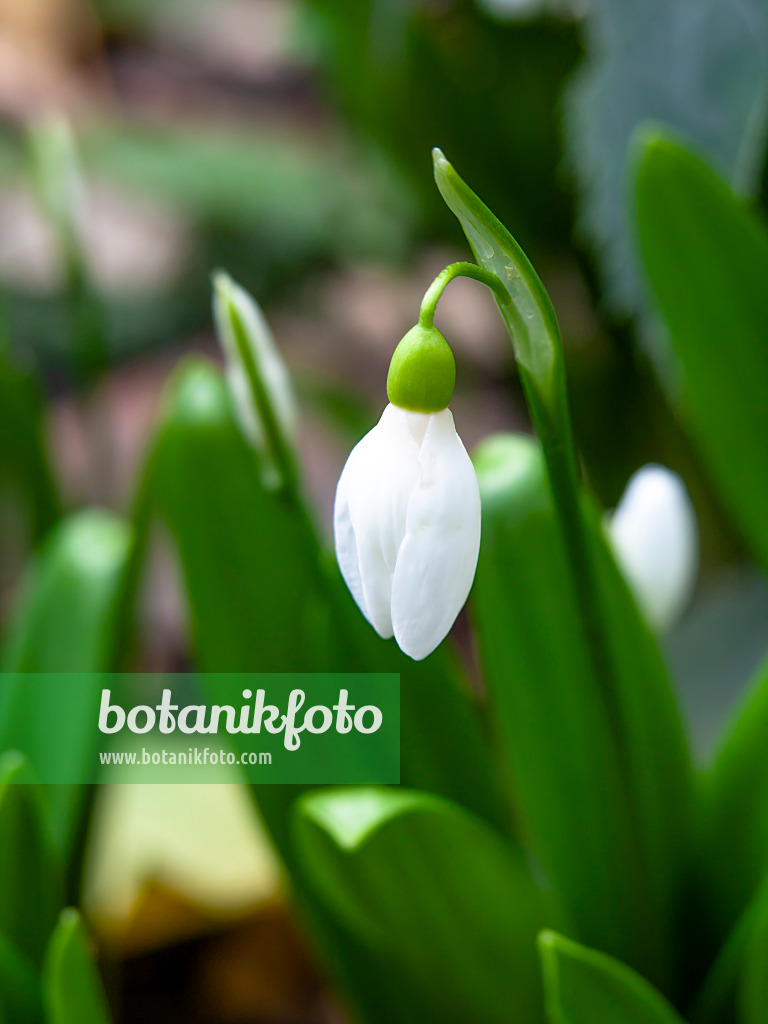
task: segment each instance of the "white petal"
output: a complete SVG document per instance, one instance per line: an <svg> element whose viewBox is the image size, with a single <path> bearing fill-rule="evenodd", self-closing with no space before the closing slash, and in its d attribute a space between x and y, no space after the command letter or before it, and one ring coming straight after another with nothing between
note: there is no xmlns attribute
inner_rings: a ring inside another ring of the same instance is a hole
<svg viewBox="0 0 768 1024"><path fill-rule="evenodd" d="M447 634L466 600L474 578L479 551L481 523L479 490L475 472L468 455L455 430L452 414L446 409L431 416L419 454L420 475L408 506L405 536L397 558L392 591L392 616L395 638L403 651L416 660L421 660L434 650Z"/></svg>
<svg viewBox="0 0 768 1024"><path fill-rule="evenodd" d="M379 634L384 638L393 636L391 612L392 580L399 549L404 535L409 498L418 478L418 446L410 433L404 411L388 404L379 422L359 443L351 453L338 484L334 515L334 530L337 556L342 574L360 609Z"/></svg>
<svg viewBox="0 0 768 1024"><path fill-rule="evenodd" d="M287 440L295 441L298 424L297 408L289 375L262 310L250 294L224 273L217 273L214 282L214 297L213 308L216 331L227 361L227 376L240 426L247 438L259 449L263 448L263 428L240 356L228 308L230 302L234 305L242 323L260 377L271 402L278 424Z"/></svg>
<svg viewBox="0 0 768 1024"><path fill-rule="evenodd" d="M694 511L684 484L678 475L659 465L647 465L633 475L619 504L608 524L608 531L617 560L634 590L639 604L652 624L660 630L667 629L679 616L690 598L694 586L698 565L698 530Z"/></svg>

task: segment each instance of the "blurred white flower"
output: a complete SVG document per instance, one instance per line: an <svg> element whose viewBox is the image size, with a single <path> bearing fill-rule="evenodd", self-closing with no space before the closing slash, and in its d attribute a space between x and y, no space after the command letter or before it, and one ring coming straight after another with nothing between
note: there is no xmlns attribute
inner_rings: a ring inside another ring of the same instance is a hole
<svg viewBox="0 0 768 1024"><path fill-rule="evenodd" d="M218 272L214 275L213 308L216 332L226 359L225 372L240 427L249 441L263 454L268 454L263 421L238 340L238 330L250 356L255 373L263 393L263 400L268 403L278 428L287 442L293 445L296 437L298 420L297 409L290 378L263 312L253 297L226 273Z"/></svg>
<svg viewBox="0 0 768 1024"><path fill-rule="evenodd" d="M607 518L607 530L617 561L632 587L639 605L652 625L660 631L668 629L679 617L691 597L698 569L698 530L694 511L684 483L677 474L659 465L647 465L633 475L613 515Z"/></svg>
<svg viewBox="0 0 768 1024"><path fill-rule="evenodd" d="M473 581L479 552L481 523L479 490L474 468L456 430L451 412L447 408L433 413L411 412L389 403L377 425L353 448L337 486L334 519L336 552L342 575L362 613L383 638L394 636L402 651L418 661L430 654L446 636L466 600Z"/></svg>

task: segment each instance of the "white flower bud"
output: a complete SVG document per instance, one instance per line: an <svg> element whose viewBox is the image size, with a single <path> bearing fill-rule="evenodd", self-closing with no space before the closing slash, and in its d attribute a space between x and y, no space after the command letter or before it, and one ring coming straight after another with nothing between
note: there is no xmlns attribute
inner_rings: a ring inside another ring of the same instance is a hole
<svg viewBox="0 0 768 1024"><path fill-rule="evenodd" d="M652 625L660 631L667 630L679 617L691 597L698 569L698 533L695 514L683 481L677 474L659 465L647 465L633 475L615 512L607 518L607 531L618 563L632 587L639 605Z"/></svg>
<svg viewBox="0 0 768 1024"><path fill-rule="evenodd" d="M289 375L262 310L252 296L225 273L219 272L214 275L214 291L213 308L216 333L226 358L226 377L233 399L235 411L241 430L258 451L269 456L262 413L259 409L238 342L236 331L240 328L251 356L256 374L263 390L264 400L268 402L277 427L286 443L293 445L297 434L297 409Z"/></svg>
<svg viewBox="0 0 768 1024"><path fill-rule="evenodd" d="M425 658L444 639L465 602L474 578L479 552L481 524L479 490L475 471L455 428L452 414L447 408L434 413L409 412L390 403L378 423L354 448L339 479L335 501L334 528L337 559L346 583L363 614L383 638L394 636L401 649L416 661Z"/></svg>

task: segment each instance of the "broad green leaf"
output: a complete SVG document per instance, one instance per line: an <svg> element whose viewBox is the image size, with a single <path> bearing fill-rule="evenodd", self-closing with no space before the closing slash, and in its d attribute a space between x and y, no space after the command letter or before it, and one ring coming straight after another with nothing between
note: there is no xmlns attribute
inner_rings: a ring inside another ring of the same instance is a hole
<svg viewBox="0 0 768 1024"><path fill-rule="evenodd" d="M653 294L666 323L680 373L682 412L727 508L763 567L768 567L768 371L768 288L768 232L705 163L672 140L660 134L643 135L635 180L637 227L641 253Z"/></svg>
<svg viewBox="0 0 768 1024"><path fill-rule="evenodd" d="M256 456L237 428L224 382L212 365L196 361L182 369L171 387L150 470L154 500L174 539L185 578L197 664L205 671L400 671L403 776L410 784L434 790L463 803L502 826L505 817L474 703L447 652L439 651L418 665L400 653L393 641L381 641L363 619L340 580L335 566L321 549L305 510L288 495L263 488ZM280 793L263 794L277 808L269 827L285 833L285 806L292 798L291 787L278 787ZM281 842L283 854L290 856L286 842Z"/></svg>
<svg viewBox="0 0 768 1024"><path fill-rule="evenodd" d="M609 721L578 614L577 601L539 445L531 438L504 434L486 441L475 454L483 511L481 551L471 604L489 701L507 765L521 827L584 941L604 947L665 984L671 965L671 936L688 811L688 768L684 738L656 646L611 558L594 517L590 516L594 556L617 683L614 705L620 722Z"/></svg>
<svg viewBox="0 0 768 1024"><path fill-rule="evenodd" d="M0 932L0 1021L12 1024L39 1024L43 1016L42 999L39 977L32 964L12 943L7 937Z"/></svg>
<svg viewBox="0 0 768 1024"><path fill-rule="evenodd" d="M37 965L41 962L46 942L61 907L60 867L53 849L40 788L34 784L24 757L16 752L7 752L0 757L0 934L17 947L21 954Z"/></svg>
<svg viewBox="0 0 768 1024"><path fill-rule="evenodd" d="M98 732L93 709L93 696L101 687L96 676L90 689L78 685L75 692L62 685L55 699L37 700L34 681L23 678L28 673L102 672L115 668L116 647L124 626L124 584L131 549L130 532L123 521L106 511L93 510L78 513L63 522L48 539L31 569L13 612L2 655L2 671L15 674L0 683L0 749L21 749L33 767L44 759L51 770L52 758L60 761L62 777L90 777ZM50 786L49 795L51 825L59 848L65 851L75 842L87 791L82 786Z"/></svg>
<svg viewBox="0 0 768 1024"><path fill-rule="evenodd" d="M616 959L569 940L548 930L540 936L539 943L544 979L547 1013L550 1024L683 1024L682 1019L660 993L638 974Z"/></svg>
<svg viewBox="0 0 768 1024"><path fill-rule="evenodd" d="M633 251L631 218L626 203L626 178L631 136L639 124L650 119L671 125L690 136L738 188L753 192L758 189L767 131L764 96L768 81L768 14L762 0L649 0L637 5L621 0L603 0L588 7L583 22L586 55L565 96L565 134L568 157L575 170L580 194L581 229L592 242L611 306L623 314L644 308L639 268Z"/></svg>
<svg viewBox="0 0 768 1024"><path fill-rule="evenodd" d="M445 800L411 790L355 788L308 793L297 805L296 834L305 869L319 898L353 931L362 946L374 952L395 987L402 983L417 996L426 1019L445 1021L536 1021L541 1019L541 991L535 963L535 935L544 922L556 919L551 898L535 884L524 857L506 847L485 824Z"/></svg>
<svg viewBox="0 0 768 1024"><path fill-rule="evenodd" d="M43 974L43 985L46 1010L46 1024L110 1024L111 1018L100 978L93 959L88 938L77 910L66 908L61 914L47 949Z"/></svg>
<svg viewBox="0 0 768 1024"><path fill-rule="evenodd" d="M765 757L768 741L768 663L766 663L735 710L712 764L702 782L702 797L700 814L705 876L704 884L716 934L723 934L730 928L756 892L768 867L768 762Z"/></svg>

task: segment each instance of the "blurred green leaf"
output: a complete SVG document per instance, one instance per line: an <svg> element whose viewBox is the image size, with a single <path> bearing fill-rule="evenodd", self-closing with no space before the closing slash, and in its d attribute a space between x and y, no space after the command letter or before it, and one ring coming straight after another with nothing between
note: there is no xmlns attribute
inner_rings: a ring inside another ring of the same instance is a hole
<svg viewBox="0 0 768 1024"><path fill-rule="evenodd" d="M62 777L89 777L96 748L97 723L92 713L94 695L102 685L95 676L90 690L79 685L74 691L62 685L56 699L38 700L34 680L25 678L28 673L103 672L115 668L115 652L127 612L123 602L126 567L131 549L130 534L124 522L107 511L89 510L68 518L51 534L32 567L13 611L0 662L3 673L14 673L0 685L0 749L21 749L33 767L43 761L50 766L53 758L61 764ZM58 847L66 852L76 840L80 814L88 793L82 786L50 786L48 793L52 828Z"/></svg>
<svg viewBox="0 0 768 1024"><path fill-rule="evenodd" d="M768 663L762 668L732 716L713 762L702 783L701 827L703 831L702 849L707 873L704 885L718 933L730 928L757 890L768 864L768 762L765 757L768 746Z"/></svg>
<svg viewBox="0 0 768 1024"><path fill-rule="evenodd" d="M560 154L558 102L563 83L581 54L577 26L571 18L521 18L505 25L484 14L475 0L456 0L442 5L410 0L304 0L304 36L323 74L331 81L339 107L365 139L373 139L417 190L420 214L445 233L452 228L434 194L424 156L425 143L436 143L455 156L496 211L530 244L538 246L567 234L570 217L569 203L556 170Z"/></svg>
<svg viewBox="0 0 768 1024"><path fill-rule="evenodd" d="M405 193L394 186L374 163L362 153L353 162L342 148L316 145L284 135L220 130L208 133L165 125L161 128L101 124L92 126L82 138L84 158L94 172L138 191L163 199L186 211L200 222L229 230L259 232L259 246L251 249L251 259L282 263L337 259L390 258L403 256L410 233L411 208Z"/></svg>
<svg viewBox="0 0 768 1024"><path fill-rule="evenodd" d="M750 932L744 955L739 978L738 1003L741 1017L745 1024L767 1024L768 1020L768 884L764 883L759 892L754 909L750 917Z"/></svg>
<svg viewBox="0 0 768 1024"><path fill-rule="evenodd" d="M42 997L39 977L32 964L11 942L5 935L0 934L0 1020L9 1024L39 1024L43 1016Z"/></svg>
<svg viewBox="0 0 768 1024"><path fill-rule="evenodd" d="M317 895L355 932L360 943L376 952L392 986L416 992L426 1020L505 1022L512 1016L520 1022L541 1020L541 991L535 961L535 935L544 923L557 917L551 899L534 882L524 857L508 848L483 823L452 804L430 795L407 790L353 788L315 792L300 799L296 814L296 834L308 877L313 881Z"/></svg>
<svg viewBox="0 0 768 1024"><path fill-rule="evenodd" d="M681 375L683 412L727 508L764 567L768 567L768 433L768 288L768 234L758 221L703 162L663 134L644 135L636 173L637 228L641 251L652 289L667 326Z"/></svg>
<svg viewBox="0 0 768 1024"><path fill-rule="evenodd" d="M13 487L22 495L30 524L31 540L38 541L59 515L60 503L50 466L44 438L42 397L33 378L16 367L0 347L0 488Z"/></svg>
<svg viewBox="0 0 768 1024"><path fill-rule="evenodd" d="M616 704L620 713L623 744L616 736L607 715L580 620L566 555L539 445L528 437L504 435L487 440L476 452L475 461L481 492L483 527L479 565L470 603L490 703L505 755L521 827L582 937L629 961L662 984L668 984L674 946L672 933L688 817L688 767L684 737L656 646L609 554L596 520L589 516L601 600L617 683Z"/></svg>
<svg viewBox="0 0 768 1024"><path fill-rule="evenodd" d="M765 1014L768 1009L765 986L766 951L768 947L768 876L765 876L759 888L719 948L707 974L699 988L690 1009L689 1018L695 1024L726 1024L737 1019L745 1024L759 1024L766 1019ZM705 883L704 892L714 882L710 880Z"/></svg>
<svg viewBox="0 0 768 1024"><path fill-rule="evenodd" d="M43 975L44 996L47 1014L45 1024L110 1024L111 1018L99 975L93 961L88 939L79 914L76 910L67 907L61 914L47 949Z"/></svg>
<svg viewBox="0 0 768 1024"><path fill-rule="evenodd" d="M588 7L584 23L587 57L566 93L565 116L567 153L576 172L581 195L581 226L593 244L611 304L621 313L635 312L644 306L638 265L633 253L631 220L626 203L627 157L631 135L641 122L655 119L683 131L722 169L737 188L754 192L759 186L767 130L765 96L768 85L768 13L761 0L647 0L641 6L617 0L602 0Z"/></svg>
<svg viewBox="0 0 768 1024"><path fill-rule="evenodd" d="M682 1019L660 994L642 977L617 960L551 932L545 932L539 938L548 1018L551 1024L682 1024Z"/></svg>
<svg viewBox="0 0 768 1024"><path fill-rule="evenodd" d="M48 828L40 788L35 785L25 759L18 752L6 752L0 759L0 932L26 957L36 965L42 961L45 944L57 918L62 898L60 872Z"/></svg>

